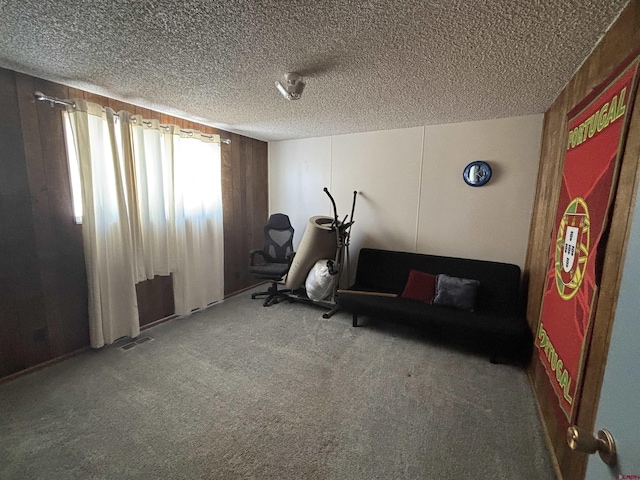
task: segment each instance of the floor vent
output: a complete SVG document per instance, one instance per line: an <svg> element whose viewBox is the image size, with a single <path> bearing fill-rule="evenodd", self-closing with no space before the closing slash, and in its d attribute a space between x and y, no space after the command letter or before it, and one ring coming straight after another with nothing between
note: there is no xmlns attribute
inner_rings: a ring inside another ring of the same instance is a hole
<svg viewBox="0 0 640 480"><path fill-rule="evenodd" d="M122 350L129 350L135 347L140 344L148 342L154 339L153 338L153 337L148 336L144 336L137 339L133 340L125 344L120 347Z"/></svg>

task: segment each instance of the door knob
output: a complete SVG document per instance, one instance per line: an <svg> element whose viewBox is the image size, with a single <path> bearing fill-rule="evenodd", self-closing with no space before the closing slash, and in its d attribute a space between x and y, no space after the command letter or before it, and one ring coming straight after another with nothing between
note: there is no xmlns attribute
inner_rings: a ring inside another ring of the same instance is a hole
<svg viewBox="0 0 640 480"><path fill-rule="evenodd" d="M617 460L616 448L614 439L608 431L604 429L599 430L595 437L589 432L572 424L567 431L567 440L568 444L571 449L585 453L592 454L598 452L602 460L607 464L612 466L616 464Z"/></svg>

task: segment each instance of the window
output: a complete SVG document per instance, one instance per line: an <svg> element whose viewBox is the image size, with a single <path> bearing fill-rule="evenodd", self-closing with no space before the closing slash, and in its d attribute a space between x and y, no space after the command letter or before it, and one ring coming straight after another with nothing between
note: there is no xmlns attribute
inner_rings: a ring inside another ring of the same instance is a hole
<svg viewBox="0 0 640 480"><path fill-rule="evenodd" d="M63 115L64 130L65 134L68 163L74 220L78 224L82 224L83 211L80 169L76 146L68 113L64 110Z"/></svg>

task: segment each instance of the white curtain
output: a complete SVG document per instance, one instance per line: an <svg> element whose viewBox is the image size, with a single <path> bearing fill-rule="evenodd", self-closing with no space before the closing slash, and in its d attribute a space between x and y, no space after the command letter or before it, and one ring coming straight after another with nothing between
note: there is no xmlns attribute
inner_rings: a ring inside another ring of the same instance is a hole
<svg viewBox="0 0 640 480"><path fill-rule="evenodd" d="M83 206L83 237L89 292L90 339L92 347L97 348L110 343L123 336L136 337L139 333L138 309L135 287L134 252L124 187L126 183L123 177L125 173L118 151L113 110L75 99L76 108L69 110L68 115L80 171Z"/></svg>
<svg viewBox="0 0 640 480"><path fill-rule="evenodd" d="M186 133L175 127L165 135L170 138L168 150L172 151L173 185L175 220L176 265L173 277L175 309L177 314L189 314L193 309L205 307L209 304L224 299L224 264L221 182L221 159L219 137L215 136L211 139L202 136L197 132Z"/></svg>
<svg viewBox="0 0 640 480"><path fill-rule="evenodd" d="M130 123L135 181L135 189L137 193L137 212L132 212L139 224L141 254L137 258L138 281L152 278L156 275L169 275L174 264L174 252L171 251L169 238L172 227L169 205L171 199L167 190L170 179L168 167L172 159L164 154L164 145L163 136L157 120L143 120L141 116L135 115ZM127 112L120 112L121 117L127 117Z"/></svg>
<svg viewBox="0 0 640 480"><path fill-rule="evenodd" d="M123 336L135 337L140 333L135 283L161 275L173 274L175 313L182 315L224 299L223 235L221 188L221 160L219 136L162 125L156 120L146 120L123 111L115 115L111 109L80 100L74 100L76 107L67 111L80 171L83 207L83 232L89 287L91 346L98 348Z"/></svg>

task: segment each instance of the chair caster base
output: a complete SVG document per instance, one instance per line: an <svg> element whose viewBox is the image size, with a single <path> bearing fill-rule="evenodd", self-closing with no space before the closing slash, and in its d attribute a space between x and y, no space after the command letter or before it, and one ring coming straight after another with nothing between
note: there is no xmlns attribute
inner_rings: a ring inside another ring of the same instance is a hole
<svg viewBox="0 0 640 480"><path fill-rule="evenodd" d="M255 299L261 297L266 297L263 303L263 307L268 307L281 302L286 298L289 302L293 302L293 299L287 294L292 290L286 289L278 290L277 283L274 282L266 291L262 292L256 292L251 294L251 299Z"/></svg>

